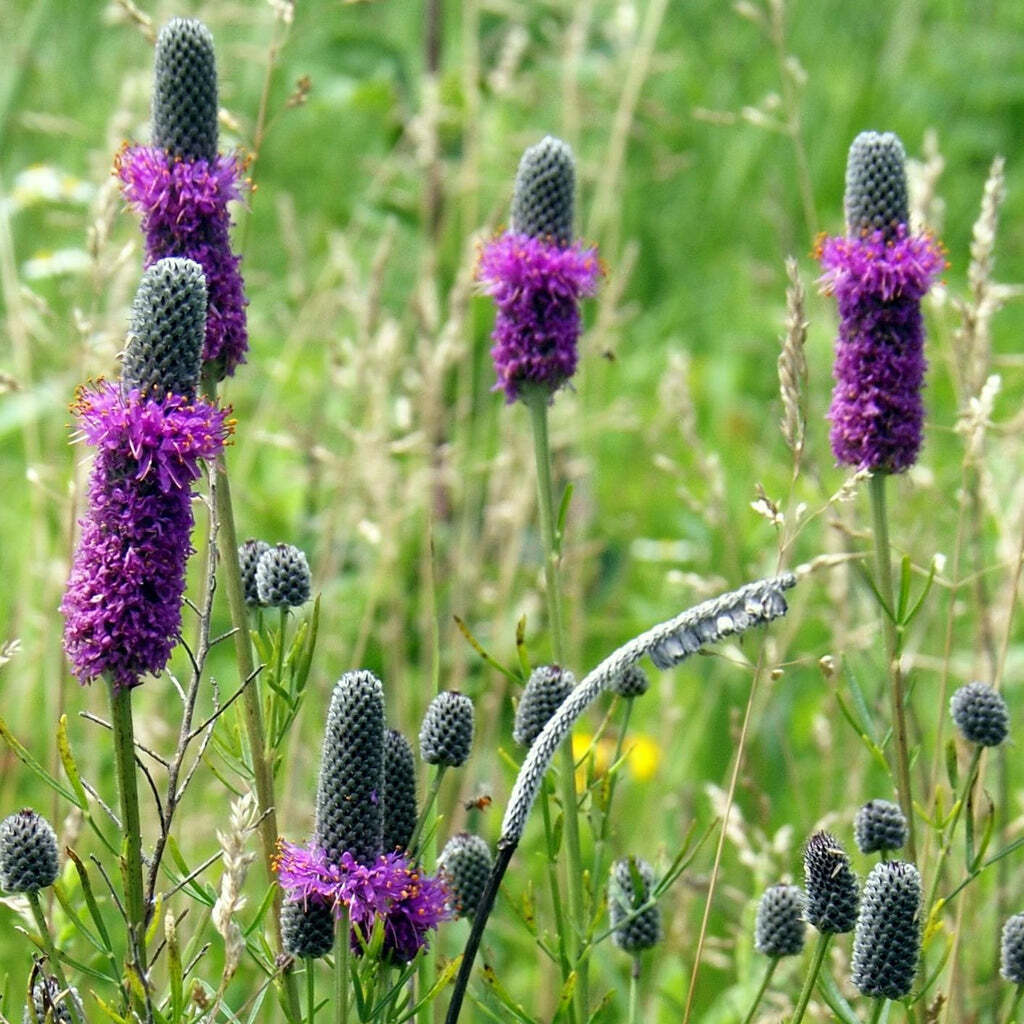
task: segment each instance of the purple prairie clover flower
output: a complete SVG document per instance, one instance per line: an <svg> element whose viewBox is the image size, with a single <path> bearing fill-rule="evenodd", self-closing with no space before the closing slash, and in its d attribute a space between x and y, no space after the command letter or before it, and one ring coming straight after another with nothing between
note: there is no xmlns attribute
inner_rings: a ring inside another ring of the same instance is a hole
<svg viewBox="0 0 1024 1024"><path fill-rule="evenodd" d="M381 855L370 865L360 864L346 851L337 864L331 863L322 847L313 844L303 847L281 841L275 864L279 882L291 900L321 903L332 907L336 915L347 909L352 928L351 947L358 952L370 937L379 918L383 923L384 957L407 963L428 943L428 933L451 916L447 904L448 894L440 879L425 874L403 854L395 852Z"/></svg>
<svg viewBox="0 0 1024 1024"><path fill-rule="evenodd" d="M200 264L207 280L208 302L205 343L202 356L205 363L216 363L227 376L245 359L248 341L245 311L246 301L240 269L240 256L233 253L230 246L228 202L242 199L244 163L237 155L218 155L212 159L184 160L153 146L131 146L121 150L114 165L126 200L141 214L146 243L146 266L168 256L184 256Z"/></svg>
<svg viewBox="0 0 1024 1024"><path fill-rule="evenodd" d="M79 389L72 411L80 418L81 436L98 450L89 481L89 506L61 607L65 619L64 646L76 676L83 685L106 673L117 687L135 687L143 674L158 674L167 663L181 626L181 607L192 525L191 484L200 474L200 461L214 458L221 450L231 430L228 411L172 394L159 399L143 398L135 387L126 393L117 384L103 382Z"/></svg>
<svg viewBox="0 0 1024 1024"><path fill-rule="evenodd" d="M574 375L578 360L577 345L581 324L579 299L594 294L601 269L595 249L576 244L564 247L548 240L508 232L483 247L477 272L486 293L494 298L498 311L492 339L495 343L491 351L497 377L495 389L504 389L509 404L517 399L524 385L539 385L553 393Z"/></svg>
<svg viewBox="0 0 1024 1024"><path fill-rule="evenodd" d="M846 236L822 238L816 251L825 272L819 281L825 294L835 294L841 316L834 371L835 384L829 416L831 445L837 462L876 472L899 473L914 464L922 442L924 410L921 394L926 368L923 319L919 302L946 265L943 249L929 234L912 235L907 224L906 193L903 149L895 135L870 133L860 134L851 147L847 175L847 212L851 219Z"/></svg>
<svg viewBox="0 0 1024 1024"><path fill-rule="evenodd" d="M538 387L552 394L574 375L578 363L577 344L581 325L579 299L594 294L601 269L596 250L571 241L575 187L575 160L567 143L549 136L524 152L517 173L512 204L512 229L483 246L476 272L485 292L493 297L498 308L491 353L498 379L493 390L504 389L509 404L519 398L523 389Z"/></svg>

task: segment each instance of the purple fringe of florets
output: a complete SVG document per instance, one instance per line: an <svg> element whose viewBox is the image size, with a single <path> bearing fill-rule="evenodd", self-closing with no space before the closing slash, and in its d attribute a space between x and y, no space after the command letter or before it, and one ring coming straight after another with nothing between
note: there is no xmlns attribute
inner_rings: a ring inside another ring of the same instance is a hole
<svg viewBox="0 0 1024 1024"><path fill-rule="evenodd" d="M928 235L910 236L902 225L893 239L887 242L881 231L859 237L828 237L820 244L819 255L825 271L820 280L824 293L835 293L841 317L834 374L836 382L830 410L832 449L838 462L874 472L898 473L912 466L922 444L924 411L921 393L927 363L923 354L924 326L919 302L946 264L941 246Z"/></svg>
<svg viewBox="0 0 1024 1024"><path fill-rule="evenodd" d="M227 202L243 198L242 162L235 155L220 155L212 162L204 160L186 161L174 158L156 147L138 146L125 148L119 155L114 167L123 184L123 196L141 213L147 248L146 266L168 256L188 257L201 265L207 282L208 308L203 360L220 363L228 376L244 361L247 349L246 300L239 268L241 257L231 251L229 232L231 224Z"/></svg>
<svg viewBox="0 0 1024 1024"><path fill-rule="evenodd" d="M428 932L451 916L447 904L448 894L441 880L425 874L401 853L382 854L372 865L358 864L347 851L338 865L330 863L324 850L314 844L304 847L281 841L275 864L280 884L291 900L321 902L331 906L339 917L343 908L347 908L353 931L351 937L352 949L359 951L372 934L377 918L383 920L385 957L404 962L412 960L420 949L428 945Z"/></svg>
<svg viewBox="0 0 1024 1024"><path fill-rule="evenodd" d="M80 388L73 409L80 419L83 437L99 450L90 476L88 513L81 522L82 532L61 606L65 619L64 646L74 672L83 685L106 673L117 687L134 687L144 674L157 674L165 667L180 631L186 560L191 550L191 483L200 473L199 461L216 457L231 429L227 411L171 394L160 401L142 399L135 388L126 394L115 384L101 383L95 388Z"/></svg>
<svg viewBox="0 0 1024 1024"><path fill-rule="evenodd" d="M595 249L576 244L563 247L552 241L516 233L506 233L487 244L481 252L477 276L498 307L491 353L498 379L493 390L504 389L509 404L516 399L523 384L539 384L553 392L573 376L577 365L577 342L580 331L579 299L594 293L601 268Z"/></svg>

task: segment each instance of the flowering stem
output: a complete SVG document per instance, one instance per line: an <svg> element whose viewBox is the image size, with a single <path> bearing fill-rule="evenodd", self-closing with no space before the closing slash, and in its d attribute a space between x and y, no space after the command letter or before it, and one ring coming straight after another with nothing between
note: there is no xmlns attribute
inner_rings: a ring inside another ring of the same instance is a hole
<svg viewBox="0 0 1024 1024"><path fill-rule="evenodd" d="M435 773L425 798L423 807L409 842L408 848L411 859L415 859L419 848L419 842L427 820L437 798L441 784L447 765L439 764L436 768Z"/></svg>
<svg viewBox="0 0 1024 1024"><path fill-rule="evenodd" d="M548 876L556 934L563 935L565 930L563 906L557 872L557 860L549 805L550 783L544 779L540 799L547 851ZM570 976L571 969L564 943L559 942L559 961L563 982ZM575 1019L575 1006L570 1004L568 1011L570 1022Z"/></svg>
<svg viewBox="0 0 1024 1024"><path fill-rule="evenodd" d="M1016 989L1014 997L1006 1020L1006 1024L1016 1024L1017 1017L1016 1016L1018 1009L1024 996L1024 984L1019 984Z"/></svg>
<svg viewBox="0 0 1024 1024"><path fill-rule="evenodd" d="M305 965L307 996L307 1024L314 1024L316 1004L315 997L315 977L313 967L314 959L308 956L305 960Z"/></svg>
<svg viewBox="0 0 1024 1024"><path fill-rule="evenodd" d="M763 978L752 1004L748 1012L743 1021L743 1024L752 1024L757 1009L768 987L779 962L780 957L772 957L769 962Z"/></svg>
<svg viewBox="0 0 1024 1024"><path fill-rule="evenodd" d="M345 905L336 926L336 951L334 961L334 984L335 1018L336 1024L348 1024L349 1014L349 1000L348 969L350 938L350 920L348 907Z"/></svg>
<svg viewBox="0 0 1024 1024"><path fill-rule="evenodd" d="M267 876L275 890L271 912L271 927L275 953L283 954L280 920L283 896L276 880L273 864L278 838L272 770L267 756L259 693L254 678L256 671L253 660L247 611L242 583L234 516L225 459L222 452L216 460L212 485L219 553L224 565L223 579L234 629L234 645L243 698L244 719L251 753L254 779L260 814L259 829ZM292 1021L301 1020L301 1010L295 977L289 968L282 974L287 1016ZM204 368L203 393L212 401L216 399L217 377L208 365Z"/></svg>
<svg viewBox="0 0 1024 1024"><path fill-rule="evenodd" d="M933 872L931 886L925 909L929 914L933 912L933 906L942 874L942 870L951 848L954 834L960 817L976 778L981 757L984 747L976 745L966 775L962 791L957 800L947 829L943 832L941 845ZM969 858L966 867L968 872L973 871L973 866Z"/></svg>
<svg viewBox="0 0 1024 1024"><path fill-rule="evenodd" d="M869 1024L877 1024L881 1019L883 1011L887 1002L886 997L878 997L875 1002L875 1006L870 1019Z"/></svg>
<svg viewBox="0 0 1024 1024"><path fill-rule="evenodd" d="M628 1019L628 1024L636 1024L637 1018L636 1014L638 998L638 984L641 968L641 960L639 956L635 956L631 966L630 979Z"/></svg>
<svg viewBox="0 0 1024 1024"><path fill-rule="evenodd" d="M886 497L886 472L875 472L869 481L878 569L878 585L880 594L888 609L883 609L889 667L891 707L897 762L897 785L899 800L907 825L907 849L909 862L916 863L914 812L910 781L909 750L901 665L901 629L895 621L896 610L892 576Z"/></svg>
<svg viewBox="0 0 1024 1024"><path fill-rule="evenodd" d="M819 933L818 940L814 951L811 964L802 989L790 1024L800 1024L810 1000L811 995L826 954L829 943L832 937L832 933Z"/></svg>
<svg viewBox="0 0 1024 1024"><path fill-rule="evenodd" d="M131 703L131 687L118 687L110 681L111 720L114 744L115 764L122 818L121 823L124 835L123 846L123 873L125 889L125 910L127 917L129 945L128 956L142 990L145 991L147 974L145 941L146 921L142 865L141 825L136 771L134 734ZM145 1019L152 1019L148 1013Z"/></svg>
<svg viewBox="0 0 1024 1024"><path fill-rule="evenodd" d="M551 392L541 386L522 390L523 400L530 412L536 463L539 515L545 554L545 587L552 638L552 648L556 664L565 668L565 648L558 571L560 547L553 494L548 426L548 405ZM583 872L578 815L578 800L575 782L575 764L570 742L562 745L560 777L567 847L568 895L573 927L563 934L562 943L569 942L578 973L575 997L578 1020L588 1020L588 963L580 955L587 925L583 894Z"/></svg>
<svg viewBox="0 0 1024 1024"><path fill-rule="evenodd" d="M68 991L64 1003L69 1009L78 1024L83 1024L78 1005L65 976L42 909L39 897L38 890L31 890L25 893L28 901L50 964L50 970L62 990ZM58 1017L55 1011L54 1018Z"/></svg>

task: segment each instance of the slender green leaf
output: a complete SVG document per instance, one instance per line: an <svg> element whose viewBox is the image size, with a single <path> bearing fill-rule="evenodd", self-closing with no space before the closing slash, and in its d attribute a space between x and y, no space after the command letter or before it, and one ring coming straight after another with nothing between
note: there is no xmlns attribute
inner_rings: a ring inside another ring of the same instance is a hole
<svg viewBox="0 0 1024 1024"><path fill-rule="evenodd" d="M74 792L65 787L41 765L13 734L2 717L0 717L0 737L23 764L42 781L74 806L81 807Z"/></svg>

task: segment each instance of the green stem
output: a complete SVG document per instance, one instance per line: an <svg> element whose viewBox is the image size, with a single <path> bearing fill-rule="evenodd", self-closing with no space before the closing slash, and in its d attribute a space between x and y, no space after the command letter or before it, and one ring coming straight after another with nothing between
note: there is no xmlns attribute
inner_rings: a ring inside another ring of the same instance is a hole
<svg viewBox="0 0 1024 1024"><path fill-rule="evenodd" d="M546 778L542 783L542 790L540 800L546 842L548 878L554 916L556 933L560 938L565 932L563 907L557 871L557 855L555 851L549 800L551 789L550 783ZM559 961L563 984L567 981L571 971L571 967L564 942L558 941ZM568 1009L571 1024L575 1019L575 1006L571 1004Z"/></svg>
<svg viewBox="0 0 1024 1024"><path fill-rule="evenodd" d="M279 836L276 815L272 768L266 754L266 742L250 637L247 607L245 603L238 552L238 544L230 488L223 452L216 460L213 482L218 551L224 567L221 577L227 596L234 633L234 644L240 684L244 689L242 701L245 726L251 753L254 781L260 814L259 831L268 881L275 887L271 917L273 947L276 954L284 955L280 922L283 897L273 866ZM286 1011L289 1021L301 1021L301 1010L296 980L290 968L286 968L282 973ZM217 381L208 364L204 369L203 392L212 401L216 399Z"/></svg>
<svg viewBox="0 0 1024 1024"><path fill-rule="evenodd" d="M136 770L134 733L131 704L132 689L110 683L111 719L123 835L123 859L122 864L129 945L128 962L136 974L142 991L146 991L147 973L145 940L146 926L146 913L142 864L141 824ZM145 1019L152 1019L147 1011Z"/></svg>
<svg viewBox="0 0 1024 1024"><path fill-rule="evenodd" d="M431 811L436 801L445 772L448 766L440 763L436 768L434 776L424 800L424 804L413 831L408 847L411 859L415 859L418 851L420 839Z"/></svg>
<svg viewBox="0 0 1024 1024"><path fill-rule="evenodd" d="M641 970L641 960L639 956L635 956L631 965L629 997L628 1024L636 1024L637 1018L638 988L638 983Z"/></svg>
<svg viewBox="0 0 1024 1024"><path fill-rule="evenodd" d="M314 1024L316 1004L315 997L315 976L313 968L314 960L308 956L305 960L306 983L307 995L307 1016L306 1020L307 1024Z"/></svg>
<svg viewBox="0 0 1024 1024"><path fill-rule="evenodd" d="M558 570L560 558L560 539L558 535L552 481L548 420L549 391L541 386L523 390L523 399L530 413L536 464L539 516L544 546L545 587L555 663L565 668L565 647ZM588 963L580 955L587 927L583 887L584 873L582 860L574 761L571 742L562 743L559 754L561 760L560 779L567 847L568 895L573 927L561 941L569 943L578 972L575 997L578 1021L588 1021Z"/></svg>
<svg viewBox="0 0 1024 1024"><path fill-rule="evenodd" d="M70 992L70 987L65 976L42 909L37 889L25 893L29 903L49 961L50 971L62 990L68 991L63 1004L68 1007L77 1024L84 1024L74 994Z"/></svg>
<svg viewBox="0 0 1024 1024"><path fill-rule="evenodd" d="M900 659L901 655L902 634L895 621L896 609L893 584L886 498L887 473L877 472L870 477L870 491L877 560L879 593L889 610L883 609L883 615L887 644L892 719L897 761L897 785L899 801L907 822L908 834L907 849L910 862L916 862L914 815L909 763L909 747Z"/></svg>
<svg viewBox="0 0 1024 1024"><path fill-rule="evenodd" d="M832 933L820 933L813 955L809 971L806 977L790 1024L800 1024L806 1011L816 981L825 957L829 943L832 937Z"/></svg>
<svg viewBox="0 0 1024 1024"><path fill-rule="evenodd" d="M748 1012L743 1021L743 1024L752 1024L757 1009L770 983L772 977L779 963L779 957L772 957L769 962L763 978L752 1004Z"/></svg>
<svg viewBox="0 0 1024 1024"><path fill-rule="evenodd" d="M1019 1007L1024 996L1024 984L1019 984L1016 989L1015 995L1008 1014L1006 1024L1016 1024L1016 1015Z"/></svg>
<svg viewBox="0 0 1024 1024"><path fill-rule="evenodd" d="M876 999L875 1004L869 1024L877 1024L881 1019L887 1001L883 996Z"/></svg>
<svg viewBox="0 0 1024 1024"><path fill-rule="evenodd" d="M976 777L981 756L984 748L980 746L976 746L971 759L962 790L957 799L953 813L947 828L943 831L941 844L933 873L928 900L924 907L929 914L934 911L934 903L945 862L950 852L956 827ZM969 874L973 869L971 862L967 861L966 868Z"/></svg>
<svg viewBox="0 0 1024 1024"><path fill-rule="evenodd" d="M348 909L346 906L336 925L336 949L334 961L334 986L335 1020L336 1024L348 1024L349 1016L349 985L348 972L350 937L350 922Z"/></svg>
<svg viewBox="0 0 1024 1024"><path fill-rule="evenodd" d="M282 680L284 657L286 626L288 608L285 604L279 608L278 645L274 681L278 686L284 688ZM275 692L271 697L272 703L271 721L268 739L271 746L281 738L277 735L278 730L280 699ZM269 748L266 753L269 759L273 756Z"/></svg>

